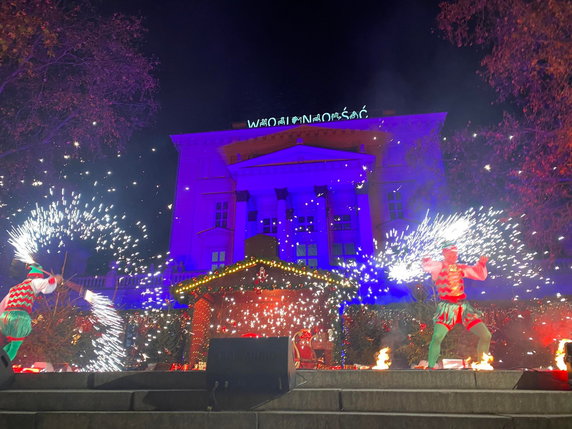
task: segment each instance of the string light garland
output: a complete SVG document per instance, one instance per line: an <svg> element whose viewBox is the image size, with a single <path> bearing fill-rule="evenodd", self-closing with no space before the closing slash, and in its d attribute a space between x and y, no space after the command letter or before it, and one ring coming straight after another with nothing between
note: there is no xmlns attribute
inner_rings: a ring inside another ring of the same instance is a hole
<svg viewBox="0 0 572 429"><path fill-rule="evenodd" d="M260 264L279 269L285 272L300 276L304 276L311 280L318 280L336 286L344 288L356 287L351 281L339 275L330 273L300 265L274 260L258 258L251 258L233 265L223 268L221 272L216 272L178 283L172 286L172 293L174 297L180 301L182 299L191 292L197 293L200 287L213 281L227 276L253 267Z"/></svg>

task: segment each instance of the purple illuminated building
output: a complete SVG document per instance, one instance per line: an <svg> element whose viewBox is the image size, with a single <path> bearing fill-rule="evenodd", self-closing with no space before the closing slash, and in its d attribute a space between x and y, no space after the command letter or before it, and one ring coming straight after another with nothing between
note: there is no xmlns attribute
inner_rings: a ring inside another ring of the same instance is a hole
<svg viewBox="0 0 572 429"><path fill-rule="evenodd" d="M445 113L407 115L332 122L175 135L171 137L179 153L178 175L170 249L172 258L185 265L186 270L207 272L218 267L232 264L248 256L245 241L249 238L261 234L274 237L277 243L278 255L283 260L326 269L333 268L343 260L355 259L359 248L364 255L373 252L374 240L382 241L386 230L418 222L429 208L435 208L443 186L439 134L446 117ZM410 151L421 151L422 156L409 157ZM408 159L423 159L413 164Z"/></svg>

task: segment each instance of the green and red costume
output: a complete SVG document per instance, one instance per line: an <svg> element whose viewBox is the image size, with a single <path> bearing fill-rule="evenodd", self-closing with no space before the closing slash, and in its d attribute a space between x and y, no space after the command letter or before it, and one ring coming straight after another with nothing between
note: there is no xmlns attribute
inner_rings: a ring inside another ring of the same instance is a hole
<svg viewBox="0 0 572 429"><path fill-rule="evenodd" d="M30 334L32 329L30 316L36 296L40 293L47 294L53 292L57 285L56 279L53 277L46 279L43 278L43 274L38 268L32 268L26 279L21 283L11 288L8 294L0 304L0 332L7 338L8 343L4 348L10 359L14 359L24 339Z"/></svg>
<svg viewBox="0 0 572 429"><path fill-rule="evenodd" d="M479 337L477 352L480 359L484 353L488 353L491 335L481 319L481 313L473 308L471 304L467 301L464 289L464 278L479 280L485 280L487 276L486 258L480 260L476 265L471 266L443 261L435 261L427 258L422 261L423 269L431 274L432 278L435 283L440 301L433 319L434 323L434 333L429 348L428 365L431 369L436 365L440 352L440 346L443 339L446 335L456 324L460 323L468 330ZM450 246L446 249L456 252L455 246Z"/></svg>

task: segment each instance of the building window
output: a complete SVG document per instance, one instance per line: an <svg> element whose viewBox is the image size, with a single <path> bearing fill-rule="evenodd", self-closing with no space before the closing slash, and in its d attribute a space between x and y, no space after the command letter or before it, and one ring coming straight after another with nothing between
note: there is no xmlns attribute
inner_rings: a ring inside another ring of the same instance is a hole
<svg viewBox="0 0 572 429"><path fill-rule="evenodd" d="M336 231L343 230L352 230L351 215L349 214L345 214L343 215L334 215L333 218L332 227L331 229Z"/></svg>
<svg viewBox="0 0 572 429"><path fill-rule="evenodd" d="M296 251L297 263L301 263L306 265L309 267L315 268L318 266L317 251L317 244L296 244Z"/></svg>
<svg viewBox="0 0 572 429"><path fill-rule="evenodd" d="M226 253L223 249L223 251L213 251L211 254L211 270L215 270L215 269L225 267Z"/></svg>
<svg viewBox="0 0 572 429"><path fill-rule="evenodd" d="M277 218L273 217L275 218L264 218L262 221L262 233L267 234L276 234L277 232L277 222L278 224Z"/></svg>
<svg viewBox="0 0 572 429"><path fill-rule="evenodd" d="M397 191L392 191L387 194L388 203L388 207L391 220L402 219L404 218L403 204L401 192Z"/></svg>
<svg viewBox="0 0 572 429"><path fill-rule="evenodd" d="M344 263L356 262L356 248L354 243L334 243L333 245L332 252L335 260L334 263L336 265L340 265Z"/></svg>
<svg viewBox="0 0 572 429"><path fill-rule="evenodd" d="M314 232L315 228L314 221L314 216L297 216L296 232Z"/></svg>
<svg viewBox="0 0 572 429"><path fill-rule="evenodd" d="M215 227L226 228L227 228L228 212L228 202L224 201L226 202L218 202L216 203L215 212Z"/></svg>
<svg viewBox="0 0 572 429"><path fill-rule="evenodd" d="M247 217L248 221L255 221L257 220L257 216L258 212L255 210L251 211L248 211Z"/></svg>

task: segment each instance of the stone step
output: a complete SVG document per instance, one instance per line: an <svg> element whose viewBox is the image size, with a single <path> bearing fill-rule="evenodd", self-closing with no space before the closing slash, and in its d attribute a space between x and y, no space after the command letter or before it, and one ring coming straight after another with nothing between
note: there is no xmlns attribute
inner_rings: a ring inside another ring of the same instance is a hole
<svg viewBox="0 0 572 429"><path fill-rule="evenodd" d="M0 409L12 411L204 411L214 405L214 410L247 410L254 409L258 411L367 412L472 414L572 414L572 392L511 390L477 390L459 389L455 390L389 389L303 389L291 391L283 395L242 392L217 392L215 404L205 389L134 390L85 390L12 390L0 391Z"/></svg>
<svg viewBox="0 0 572 429"><path fill-rule="evenodd" d="M15 374L14 381L9 389L28 389L32 390L45 389L96 389L119 390L154 389L204 389L206 385L206 375L205 371L128 371L124 372L94 373L39 373L35 374L29 373Z"/></svg>
<svg viewBox="0 0 572 429"><path fill-rule="evenodd" d="M297 370L297 388L344 388L367 389L379 388L384 389L441 389L513 389L521 378L523 371L517 370L474 371L470 370L385 370L381 371L371 370Z"/></svg>
<svg viewBox="0 0 572 429"><path fill-rule="evenodd" d="M386 371L356 370L297 370L296 375L297 388L345 388L368 389L376 388L389 389L441 389L513 389L522 376L523 371L507 371L477 372L466 370L446 370L434 371L412 370L390 370ZM132 371L130 372L98 373L58 373L16 374L12 389L105 389L109 390L162 389L206 389L206 371Z"/></svg>
<svg viewBox="0 0 572 429"><path fill-rule="evenodd" d="M249 410L277 398L279 394L273 393L251 392L218 392L213 400L208 391L200 389L136 390L97 390L93 389L71 390L8 390L0 391L0 410L15 411L205 411L209 409L230 411Z"/></svg>
<svg viewBox="0 0 572 429"><path fill-rule="evenodd" d="M572 392L561 391L495 390L483 390L453 389L443 390L403 389L297 389L258 407L257 410L304 411L394 412L405 413L490 414L524 414L528 413L539 414L572 414Z"/></svg>
<svg viewBox="0 0 572 429"><path fill-rule="evenodd" d="M0 427L24 429L58 429L72 427L91 429L96 428L117 429L150 427L176 429L198 428L229 429L360 429L364 428L405 429L417 428L432 429L454 428L471 429L544 429L569 429L572 425L572 415L481 415L409 413L301 412L276 411L276 412L93 412L40 412L34 413L0 412Z"/></svg>

